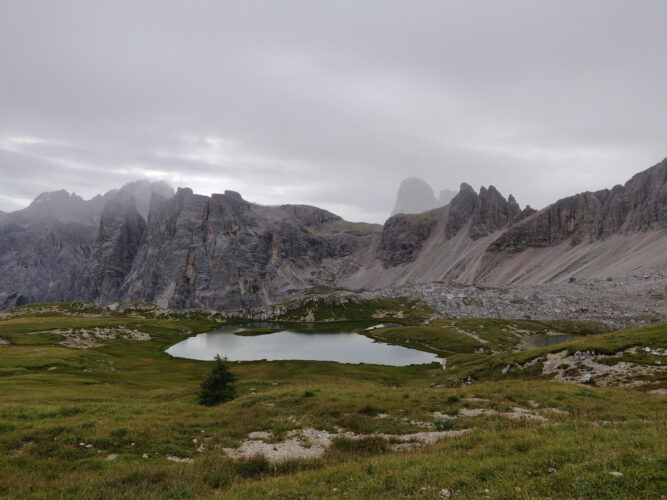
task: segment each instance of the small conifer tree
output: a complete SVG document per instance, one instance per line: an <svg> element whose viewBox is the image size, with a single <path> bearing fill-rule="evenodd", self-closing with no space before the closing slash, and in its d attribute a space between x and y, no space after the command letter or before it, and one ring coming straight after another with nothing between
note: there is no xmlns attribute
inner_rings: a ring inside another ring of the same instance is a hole
<svg viewBox="0 0 667 500"><path fill-rule="evenodd" d="M236 394L234 383L238 377L229 370L229 364L226 358L221 358L219 354L215 356L215 365L212 371L202 383L200 392L198 393L199 403L206 406L213 406L226 401L233 400Z"/></svg>

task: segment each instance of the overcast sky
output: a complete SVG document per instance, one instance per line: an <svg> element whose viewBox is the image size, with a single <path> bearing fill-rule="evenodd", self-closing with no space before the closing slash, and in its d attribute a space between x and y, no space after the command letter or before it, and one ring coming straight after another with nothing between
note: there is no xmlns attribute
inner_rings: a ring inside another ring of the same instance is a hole
<svg viewBox="0 0 667 500"><path fill-rule="evenodd" d="M407 176L421 176L436 189L456 189L464 180L476 188L493 183L505 196L512 192L520 203L541 208L562 196L618 184L667 156L667 0L443 1L212 1L59 1L0 0L0 211L22 208L40 192L64 188L87 197L139 178L164 179L175 187L188 186L203 194L237 189L248 200L266 204L307 203L327 208L351 220L383 222L391 210L400 181Z"/></svg>

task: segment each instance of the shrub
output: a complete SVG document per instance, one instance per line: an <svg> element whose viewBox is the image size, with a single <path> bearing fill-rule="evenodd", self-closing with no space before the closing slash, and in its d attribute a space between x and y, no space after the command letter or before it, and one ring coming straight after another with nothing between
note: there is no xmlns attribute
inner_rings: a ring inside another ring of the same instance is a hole
<svg viewBox="0 0 667 500"><path fill-rule="evenodd" d="M229 364L226 358L221 358L218 354L215 359L215 365L212 371L205 380L201 383L201 389L198 395L199 403L206 406L213 406L226 401L233 400L236 394L234 383L238 377L229 370Z"/></svg>
<svg viewBox="0 0 667 500"><path fill-rule="evenodd" d="M441 418L439 418L434 420L434 425L437 431L444 431L453 429L454 423L453 419Z"/></svg>

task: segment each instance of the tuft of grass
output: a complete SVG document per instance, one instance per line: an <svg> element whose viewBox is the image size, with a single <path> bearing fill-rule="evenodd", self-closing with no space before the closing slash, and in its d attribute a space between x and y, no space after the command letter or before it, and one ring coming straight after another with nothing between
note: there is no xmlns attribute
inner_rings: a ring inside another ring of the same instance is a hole
<svg viewBox="0 0 667 500"><path fill-rule="evenodd" d="M389 449L389 445L386 439L376 436L370 436L357 439L353 439L339 436L333 439L332 443L334 448L340 451L357 454L375 454L386 453Z"/></svg>

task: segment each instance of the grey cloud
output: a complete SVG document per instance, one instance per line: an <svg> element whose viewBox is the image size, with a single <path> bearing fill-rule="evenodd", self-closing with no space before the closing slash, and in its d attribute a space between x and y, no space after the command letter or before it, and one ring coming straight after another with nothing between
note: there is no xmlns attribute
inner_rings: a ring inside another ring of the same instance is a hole
<svg viewBox="0 0 667 500"><path fill-rule="evenodd" d="M611 186L664 158L667 133L667 94L664 90L667 5L664 1L458 2L427 1L311 2L91 2L26 0L0 3L0 151L0 210L12 209L46 189L64 188L89 196L145 175L207 193L235 189L251 200L266 203L304 202L320 205L353 220L382 221L390 212L400 180L410 176L424 177L437 191L467 182L475 186L491 184L538 208L572 192Z"/></svg>

